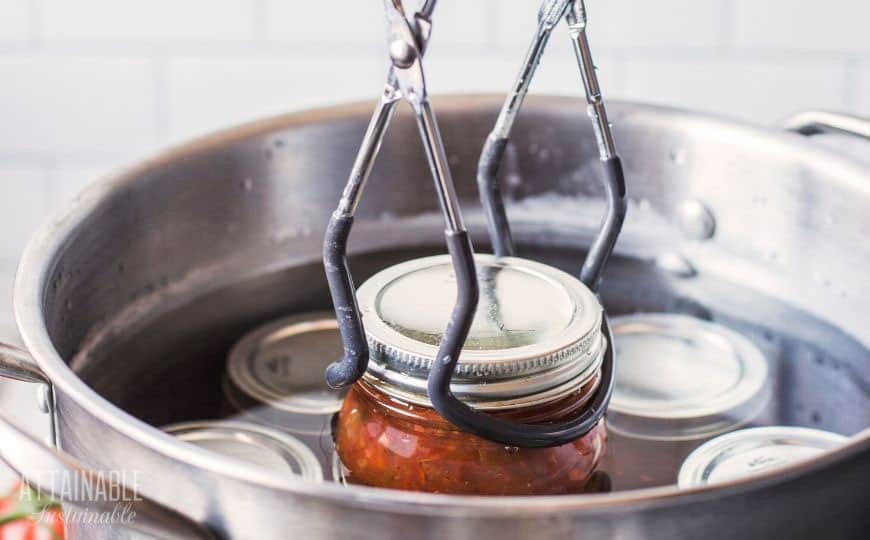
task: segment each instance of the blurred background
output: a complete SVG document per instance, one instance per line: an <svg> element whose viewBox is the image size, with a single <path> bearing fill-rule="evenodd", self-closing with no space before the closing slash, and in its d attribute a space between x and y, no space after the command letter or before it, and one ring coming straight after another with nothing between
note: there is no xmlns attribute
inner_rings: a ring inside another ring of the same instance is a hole
<svg viewBox="0 0 870 540"><path fill-rule="evenodd" d="M372 100L379 92L386 69L381 2L377 0L334 0L327 2L267 0L0 0L0 213L4 215L0 246L0 325L12 328L8 299L16 261L32 230L84 185L112 169L190 137L261 116L351 100ZM587 0L592 40L605 96L704 110L770 126L791 113L814 107L870 114L870 2L863 0ZM534 28L538 0L441 0L427 69L432 92L503 92L508 88ZM533 92L581 95L582 90L564 27L556 31Z"/></svg>

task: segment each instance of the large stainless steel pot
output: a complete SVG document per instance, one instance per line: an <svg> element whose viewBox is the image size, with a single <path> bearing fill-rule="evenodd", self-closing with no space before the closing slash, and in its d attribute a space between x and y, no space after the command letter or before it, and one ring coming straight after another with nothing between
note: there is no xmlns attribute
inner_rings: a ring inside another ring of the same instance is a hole
<svg viewBox="0 0 870 540"><path fill-rule="evenodd" d="M703 309L728 304L743 317L812 336L840 359L836 362L783 362L780 392L789 405L810 405L825 427L854 435L848 447L787 471L709 489L662 488L600 495L527 498L464 498L300 482L246 468L173 439L152 425L210 410L225 349L246 328L289 311L329 305L319 260L324 224L338 199L371 110L370 103L290 115L246 125L177 148L93 186L33 239L20 266L14 304L21 333L35 364L19 353L4 355L5 374L50 383L59 447L91 470L137 472L135 490L145 498L151 532L170 519L174 537L197 536L196 522L231 538L537 538L856 538L870 529L866 484L870 476L870 432L858 432L870 424L870 279L870 172L855 162L819 148L800 135L757 128L669 109L616 102L612 107L613 126L625 159L632 203L625 232L604 286L604 301L613 314L634 309ZM526 253L565 266L578 262L600 215L595 143L578 100L537 97L526 105L505 165L515 234ZM441 226L424 163L411 119L400 114L386 141L351 241L359 278L412 253L440 247ZM502 98L465 96L435 100L461 198L480 249L486 237L473 181L478 152ZM19 434L2 421L3 456L43 489L58 490L40 473L71 467L30 439L25 447ZM130 532L117 527L71 527L73 538L126 538ZM758 293L808 314L814 324L785 310L740 301ZM180 410L178 394L183 392L188 409Z"/></svg>

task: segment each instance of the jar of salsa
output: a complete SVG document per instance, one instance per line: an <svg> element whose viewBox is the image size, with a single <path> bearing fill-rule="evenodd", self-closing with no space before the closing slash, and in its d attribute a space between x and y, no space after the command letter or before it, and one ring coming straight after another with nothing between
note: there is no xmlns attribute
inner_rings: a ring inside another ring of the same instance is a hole
<svg viewBox="0 0 870 540"><path fill-rule="evenodd" d="M380 487L450 494L491 495L565 494L583 492L605 449L606 435L603 422L575 441L550 448L521 448L505 446L459 429L437 414L427 397L427 378L456 296L456 280L447 255L408 261L380 272L361 286L357 294L369 343L370 359L366 374L348 391L336 424L337 449L347 482ZM595 295L574 277L549 266L522 259L476 255L481 301L450 385L454 395L476 410L529 425L561 422L581 413L599 385L606 342L602 329L603 311Z"/></svg>

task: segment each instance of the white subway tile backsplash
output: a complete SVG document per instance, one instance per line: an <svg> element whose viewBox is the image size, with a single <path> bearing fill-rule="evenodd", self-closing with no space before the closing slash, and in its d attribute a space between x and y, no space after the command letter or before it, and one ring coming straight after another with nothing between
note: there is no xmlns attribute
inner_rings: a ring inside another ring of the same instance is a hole
<svg viewBox="0 0 870 540"><path fill-rule="evenodd" d="M387 64L379 54L356 54L316 57L308 55L270 58L259 56L214 59L208 58L178 58L171 61L168 70L170 122L170 132L173 140L251 120L260 117L308 107L324 106L351 100L369 99L374 102L382 90L387 71Z"/></svg>
<svg viewBox="0 0 870 540"><path fill-rule="evenodd" d="M384 49L386 42L385 26L386 21L382 2L368 2L357 0L332 0L326 9L323 4L311 2L289 2L285 0L266 0L269 37L275 41L286 42L328 44L363 44ZM439 0L435 15L432 40L434 45L479 44L488 43L494 30L493 7L500 6L500 0Z"/></svg>
<svg viewBox="0 0 870 540"><path fill-rule="evenodd" d="M502 9L506 2L502 0L439 0L433 20L432 47L451 44L470 45L478 45L490 43L495 30L496 20L493 15L497 9ZM508 0L508 4L517 0Z"/></svg>
<svg viewBox="0 0 870 540"><path fill-rule="evenodd" d="M48 201L50 211L54 212L61 209L88 186L110 174L117 172L123 166L141 160L144 156L121 158L98 163L74 164L66 163L55 165L48 174L48 190L49 194Z"/></svg>
<svg viewBox="0 0 870 540"><path fill-rule="evenodd" d="M573 49L569 49L563 54L549 54L541 62L532 85L532 91L536 93L578 96L578 98L585 98L581 75ZM597 75L601 89L605 99L614 98L622 86L621 72L623 61L601 51L593 52L593 56L597 69Z"/></svg>
<svg viewBox="0 0 870 540"><path fill-rule="evenodd" d="M665 0L649 1L627 0L592 0L588 2L589 16L589 32L596 45L608 48L685 48L704 49L715 48L721 44L722 0Z"/></svg>
<svg viewBox="0 0 870 540"><path fill-rule="evenodd" d="M506 92L512 83L519 68L519 62L515 59L509 59L493 54L480 53L460 54L433 48L427 57L425 66L428 85L432 94L475 92Z"/></svg>
<svg viewBox="0 0 870 540"><path fill-rule="evenodd" d="M521 58L509 58L496 54L461 54L450 51L444 52L433 50L427 60L427 75L433 93L468 93L491 92L504 94L512 87L521 67ZM530 90L531 94L573 95L581 98L584 94L579 69L572 49L568 47L563 50L554 50L543 58L536 72ZM618 62L606 55L596 55L596 62L601 68L598 73L603 92L610 96L618 86Z"/></svg>
<svg viewBox="0 0 870 540"><path fill-rule="evenodd" d="M721 44L723 0L662 0L652 1L630 0L586 0L589 19L589 35L594 47L627 49L632 48L715 48ZM514 0L500 3L499 40L503 43L525 43L531 40L536 26L536 13L540 2L536 0ZM567 40L567 29L564 23L553 30L552 40Z"/></svg>
<svg viewBox="0 0 870 540"><path fill-rule="evenodd" d="M860 64L856 69L857 71L855 84L856 88L854 92L856 102L854 104L855 110L859 113L870 117L870 61Z"/></svg>
<svg viewBox="0 0 870 540"><path fill-rule="evenodd" d="M798 111L815 108L843 108L845 65L820 61L774 62L745 59L712 59L711 58L628 61L620 93L622 98L712 112L764 124L770 124Z"/></svg>
<svg viewBox="0 0 870 540"><path fill-rule="evenodd" d="M870 53L870 3L865 0L828 0L821 2L786 0L734 0L735 20L735 44L742 48L770 48L797 51L833 51Z"/></svg>
<svg viewBox="0 0 870 540"><path fill-rule="evenodd" d="M69 153L98 154L121 151L139 151L154 146L157 141L155 113L155 94L151 61L146 59L89 58L61 55L35 54L0 55L0 114L4 126L0 130L0 154L18 153L49 156Z"/></svg>
<svg viewBox="0 0 870 540"><path fill-rule="evenodd" d="M0 339L3 343L21 346L21 341L16 328L12 305L16 266L8 263L0 266ZM7 411L2 406L3 397L0 397L0 410ZM0 473L0 486L2 486L3 477ZM8 384L4 378L0 385ZM32 388L32 384L27 386Z"/></svg>
<svg viewBox="0 0 870 540"><path fill-rule="evenodd" d="M129 41L134 40L200 40L205 39L217 41L236 40L249 40L255 38L255 19L254 0L42 0L44 34L46 39L107 40Z"/></svg>
<svg viewBox="0 0 870 540"><path fill-rule="evenodd" d="M29 37L30 25L30 6L31 2L28 0L0 0L0 42L5 41L15 41L24 40Z"/></svg>
<svg viewBox="0 0 870 540"><path fill-rule="evenodd" d="M384 28L385 22L384 13L380 3L374 3L355 0L333 0L326 5L315 2L289 2L285 0L265 0L269 39L280 42L311 43L323 44L328 43L343 45L351 44L356 45L385 46Z"/></svg>
<svg viewBox="0 0 870 540"><path fill-rule="evenodd" d="M0 234L0 267L6 268L13 267L30 237L47 216L46 174L42 168L27 166L4 166L0 163L0 189L4 195L0 199L0 214L2 221L2 234ZM5 308L0 304L0 310Z"/></svg>
<svg viewBox="0 0 870 540"><path fill-rule="evenodd" d="M537 16L541 3L536 0L512 0L508 2L501 2L493 14L496 23L495 42L502 46L506 46L518 54L534 37L537 27ZM556 34L560 33L565 34L566 29L555 30ZM517 48L514 46L522 46Z"/></svg>

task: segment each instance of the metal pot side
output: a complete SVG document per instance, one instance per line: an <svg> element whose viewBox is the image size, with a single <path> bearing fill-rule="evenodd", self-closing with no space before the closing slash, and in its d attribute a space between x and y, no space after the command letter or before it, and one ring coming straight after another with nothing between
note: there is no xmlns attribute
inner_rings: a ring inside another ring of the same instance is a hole
<svg viewBox="0 0 870 540"><path fill-rule="evenodd" d="M706 489L661 488L601 495L528 498L475 498L418 494L279 479L181 443L110 403L122 398L91 389L101 381L80 350L101 347L113 339L112 325L147 328L153 317L190 299L294 265L317 267L324 224L338 199L372 108L367 103L281 116L228 130L171 150L92 186L32 241L21 263L16 285L15 310L23 341L53 383L59 447L97 471L139 471L139 491L231 538L540 538L731 538L808 537L853 538L870 529L865 486L870 474L870 432L858 433L847 447L784 472ZM870 171L799 137L675 110L614 102L611 119L624 156L633 208L617 253L654 258L663 244L683 255L699 275L721 274L804 308L841 329L866 348L870 343L866 309L870 288L865 272L870 262ZM585 212L570 202L598 196L595 143L578 100L530 97L518 125L510 172L522 180L508 189L518 237L528 242L581 248L590 238L600 212ZM441 228L421 151L402 142L417 136L412 119L399 113L371 179L369 196L357 219L353 248L361 253L424 242L437 246ZM485 237L473 178L479 149L500 105L499 96L458 96L434 100L460 196L478 243ZM701 239L679 216L685 202L700 201L715 217L715 235ZM235 317L249 321L275 315L261 310L261 291L254 286L249 302L237 305ZM124 531L104 527L70 532L77 538L126 538ZM314 304L323 290L313 286L296 304ZM870 358L865 354L855 360L866 375Z"/></svg>

